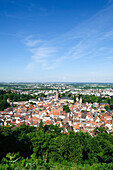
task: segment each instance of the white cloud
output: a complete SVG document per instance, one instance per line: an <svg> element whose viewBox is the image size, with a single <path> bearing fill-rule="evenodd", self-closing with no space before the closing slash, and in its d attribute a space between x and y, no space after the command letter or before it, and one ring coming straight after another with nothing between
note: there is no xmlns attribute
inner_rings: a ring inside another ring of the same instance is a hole
<svg viewBox="0 0 113 170"><path fill-rule="evenodd" d="M32 60L33 58L36 62L40 62L40 60L43 60L47 58L53 57L55 52L56 52L56 49L53 47L38 47L40 48L35 48L31 49L32 54L33 52Z"/></svg>
<svg viewBox="0 0 113 170"><path fill-rule="evenodd" d="M45 42L41 40L32 39L35 37L32 35L28 35L30 36L27 36L24 40L25 45L28 47L35 47L40 44Z"/></svg>
<svg viewBox="0 0 113 170"><path fill-rule="evenodd" d="M35 38L31 35L25 39L26 46L30 49L28 50L32 53L31 58L33 63L41 64L42 68L47 70L57 68L55 67L59 67L62 63L67 61L68 62L76 60L88 59L97 58L97 62L99 58L100 57L107 58L107 56L112 56L113 54L113 50L112 46L110 46L111 41L113 40L112 35L113 37L113 5L112 5L108 7L104 9L103 9L93 16L87 20L81 23L73 29L66 33L52 40L42 40Z"/></svg>

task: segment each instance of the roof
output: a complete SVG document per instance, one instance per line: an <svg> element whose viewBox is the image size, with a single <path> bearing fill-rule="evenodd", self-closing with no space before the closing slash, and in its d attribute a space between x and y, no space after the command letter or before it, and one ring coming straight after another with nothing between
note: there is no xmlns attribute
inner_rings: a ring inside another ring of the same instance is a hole
<svg viewBox="0 0 113 170"><path fill-rule="evenodd" d="M63 97L61 99L71 100L75 100L73 98L67 97Z"/></svg>
<svg viewBox="0 0 113 170"><path fill-rule="evenodd" d="M107 103L100 103L100 105L110 105Z"/></svg>
<svg viewBox="0 0 113 170"><path fill-rule="evenodd" d="M83 112L81 116L81 118L84 118L85 119L87 115L87 114Z"/></svg>

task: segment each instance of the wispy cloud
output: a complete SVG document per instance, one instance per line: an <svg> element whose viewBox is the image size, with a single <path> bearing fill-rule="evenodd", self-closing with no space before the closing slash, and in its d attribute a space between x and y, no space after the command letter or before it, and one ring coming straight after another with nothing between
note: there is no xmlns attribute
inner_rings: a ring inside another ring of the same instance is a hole
<svg viewBox="0 0 113 170"><path fill-rule="evenodd" d="M32 63L42 64L42 69L53 69L60 66L63 62L71 62L75 60L88 59L97 58L97 62L99 58L99 57L103 59L108 57L109 59L109 56L113 56L113 49L111 44L113 44L113 5L111 5L103 9L87 20L81 23L74 28L68 32L55 38L55 39L50 40L44 39L46 40L37 39L36 37L30 36L26 38L25 43L29 50L31 54Z"/></svg>
<svg viewBox="0 0 113 170"><path fill-rule="evenodd" d="M112 60L113 62L113 56L107 56L106 59L108 60Z"/></svg>
<svg viewBox="0 0 113 170"><path fill-rule="evenodd" d="M41 40L39 40L33 39L33 35L28 35L30 36L27 36L24 40L25 45L28 47L35 47L35 46L40 44L45 42Z"/></svg>
<svg viewBox="0 0 113 170"><path fill-rule="evenodd" d="M29 50L33 53L32 58L34 60L36 61L34 62L43 62L48 59L52 59L50 58L54 57L54 53L56 52L56 49L51 47L38 47L40 48L36 48Z"/></svg>

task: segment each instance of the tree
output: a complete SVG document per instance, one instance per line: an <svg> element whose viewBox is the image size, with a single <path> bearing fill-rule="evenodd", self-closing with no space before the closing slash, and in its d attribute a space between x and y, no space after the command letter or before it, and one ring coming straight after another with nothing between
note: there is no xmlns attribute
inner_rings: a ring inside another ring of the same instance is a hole
<svg viewBox="0 0 113 170"><path fill-rule="evenodd" d="M68 104L63 106L63 111L67 112L66 113L70 112L70 110Z"/></svg>
<svg viewBox="0 0 113 170"><path fill-rule="evenodd" d="M42 129L43 127L43 123L42 118L39 124L39 129Z"/></svg>
<svg viewBox="0 0 113 170"><path fill-rule="evenodd" d="M107 129L105 127L101 128L102 127L96 127L94 131L95 132L98 134L99 133L107 133Z"/></svg>
<svg viewBox="0 0 113 170"><path fill-rule="evenodd" d="M109 106L107 105L104 107L106 110L107 112L109 110Z"/></svg>

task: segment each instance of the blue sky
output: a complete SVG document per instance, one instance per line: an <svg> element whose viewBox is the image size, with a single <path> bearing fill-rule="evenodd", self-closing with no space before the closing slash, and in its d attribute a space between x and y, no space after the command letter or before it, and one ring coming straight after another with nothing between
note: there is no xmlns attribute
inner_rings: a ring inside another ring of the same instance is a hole
<svg viewBox="0 0 113 170"><path fill-rule="evenodd" d="M45 82L49 81L54 82L71 82L113 82L113 0L0 0L0 81L26 81Z"/></svg>

